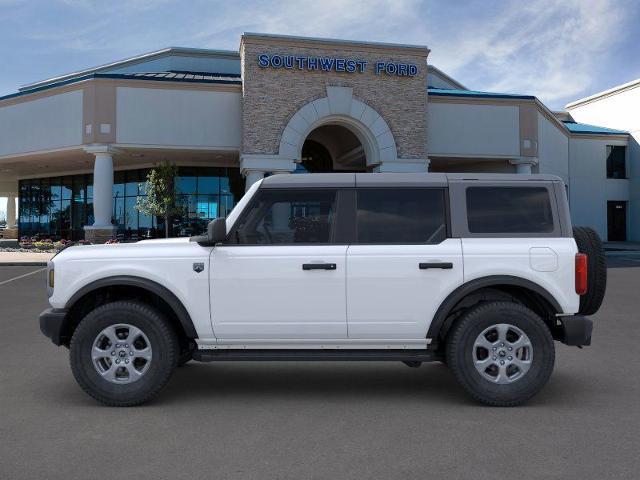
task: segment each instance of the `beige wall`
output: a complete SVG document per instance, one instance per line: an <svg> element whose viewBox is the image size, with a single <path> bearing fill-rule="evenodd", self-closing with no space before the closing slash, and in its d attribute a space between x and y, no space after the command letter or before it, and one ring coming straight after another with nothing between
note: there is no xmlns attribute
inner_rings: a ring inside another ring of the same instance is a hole
<svg viewBox="0 0 640 480"><path fill-rule="evenodd" d="M429 155L440 156L454 155L483 156L503 156L515 158L520 156L519 109L517 105L500 105L449 103L430 101L427 116L428 122L427 140Z"/></svg>
<svg viewBox="0 0 640 480"><path fill-rule="evenodd" d="M538 158L539 162L538 169L539 173L556 175L562 178L567 184L569 181L569 137L559 126L544 115L538 112L537 114L538 130Z"/></svg>
<svg viewBox="0 0 640 480"><path fill-rule="evenodd" d="M348 42L332 45L287 39L285 43L266 38L244 37L241 47L243 75L243 128L242 151L246 154L277 154L282 134L289 120L301 107L314 100L327 96L327 86L352 87L354 98L362 101L380 114L387 123L396 142L398 158L426 159L426 135L427 127L425 113L427 107L426 84L428 49L411 49L399 47L378 49ZM304 56L323 56L364 60L368 62L367 69L364 73L350 73L264 68L258 67L258 55L263 53ZM413 77L400 77L374 74L374 64L378 61L390 61L417 64L419 73Z"/></svg>
<svg viewBox="0 0 640 480"><path fill-rule="evenodd" d="M607 201L611 200L628 201L630 196L629 187L629 180L621 179L606 179L606 145L627 145L627 141L608 138L572 137L570 141L570 181L569 190L573 224L578 225L586 225L594 228L603 239L607 240ZM627 212L628 218L631 213Z"/></svg>
<svg viewBox="0 0 640 480"><path fill-rule="evenodd" d="M176 89L118 87L116 96L117 114L116 122L118 127L116 138L118 144L152 145L163 146L208 147L239 150L241 135L241 95L239 91L180 90Z"/></svg>
<svg viewBox="0 0 640 480"><path fill-rule="evenodd" d="M62 148L82 144L83 98L82 90L76 90L67 92L0 106L0 156Z"/></svg>

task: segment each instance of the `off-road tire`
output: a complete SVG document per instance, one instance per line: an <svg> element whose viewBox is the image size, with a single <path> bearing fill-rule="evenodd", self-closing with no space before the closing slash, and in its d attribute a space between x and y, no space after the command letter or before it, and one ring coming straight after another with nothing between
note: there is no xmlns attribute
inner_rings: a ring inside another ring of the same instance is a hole
<svg viewBox="0 0 640 480"><path fill-rule="evenodd" d="M73 374L77 382L86 393L105 405L119 407L134 406L144 403L160 391L169 380L178 362L179 344L173 329L164 316L154 308L146 304L134 301L116 301L96 308L83 318L74 332L70 344L70 363ZM112 325L126 323L141 329L148 338L152 348L153 356L147 372L135 382L119 385L103 379L94 366L91 356L91 351L95 340L102 330Z"/></svg>
<svg viewBox="0 0 640 480"><path fill-rule="evenodd" d="M538 315L521 304L513 302L489 302L471 308L460 317L449 332L446 343L446 353L447 365L460 385L476 400L490 406L510 407L522 404L539 392L547 382L553 370L555 359L555 351L553 339L549 329ZM524 332L532 343L533 354L530 368L522 377L509 384L496 384L484 378L475 368L473 358L473 348L476 338L487 328L500 323L511 324Z"/></svg>
<svg viewBox="0 0 640 480"><path fill-rule="evenodd" d="M580 296L579 314L583 315L594 315L599 309L605 296L607 279L606 257L601 239L595 231L588 227L573 227L573 235L577 245L578 251L587 255L587 292Z"/></svg>

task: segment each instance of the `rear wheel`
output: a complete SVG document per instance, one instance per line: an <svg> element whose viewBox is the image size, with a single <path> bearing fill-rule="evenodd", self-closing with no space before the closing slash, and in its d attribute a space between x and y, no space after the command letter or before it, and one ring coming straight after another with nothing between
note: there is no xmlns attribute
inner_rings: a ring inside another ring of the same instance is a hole
<svg viewBox="0 0 640 480"><path fill-rule="evenodd" d="M150 306L135 301L119 301L100 306L91 312L80 322L73 335L70 346L70 363L75 378L84 391L99 401L110 406L132 406L145 402L158 392L168 381L178 361L179 346L175 333L164 316Z"/></svg>
<svg viewBox="0 0 640 480"><path fill-rule="evenodd" d="M540 317L532 311L520 304L512 302L492 302L476 306L462 315L447 337L446 354L447 364L461 386L477 400L490 406L513 406L523 403L540 391L547 382L553 370L555 355L553 339L549 330Z"/></svg>

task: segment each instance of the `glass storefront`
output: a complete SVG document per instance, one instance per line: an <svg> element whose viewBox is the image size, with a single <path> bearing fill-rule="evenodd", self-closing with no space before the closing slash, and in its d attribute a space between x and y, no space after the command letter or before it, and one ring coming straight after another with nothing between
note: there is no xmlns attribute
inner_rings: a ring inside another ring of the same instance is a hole
<svg viewBox="0 0 640 480"><path fill-rule="evenodd" d="M84 238L84 226L93 224L93 174L22 180L19 185L19 236L37 236L42 238L78 240ZM178 205L184 213L173 218L170 232L171 236L188 236L203 232L210 220L219 216L226 216L244 192L244 182L237 168L195 167L180 167L174 184L178 195ZM138 197L146 195L144 185L148 170L115 171L113 193L113 223L117 228L118 239L129 240L164 237L164 219L144 215L135 208Z"/></svg>

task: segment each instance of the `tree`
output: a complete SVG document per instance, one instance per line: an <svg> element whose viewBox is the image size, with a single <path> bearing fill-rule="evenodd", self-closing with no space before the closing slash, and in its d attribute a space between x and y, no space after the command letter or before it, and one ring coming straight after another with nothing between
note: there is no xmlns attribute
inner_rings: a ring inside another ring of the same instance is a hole
<svg viewBox="0 0 640 480"><path fill-rule="evenodd" d="M141 189L145 190L146 196L138 196L137 199L136 209L145 215L163 217L165 224L165 237L169 239L169 221L171 217L182 213L182 210L176 203L177 198L174 183L174 179L178 173L177 167L173 164L167 161L163 161L149 172L146 181L146 185L141 183Z"/></svg>

